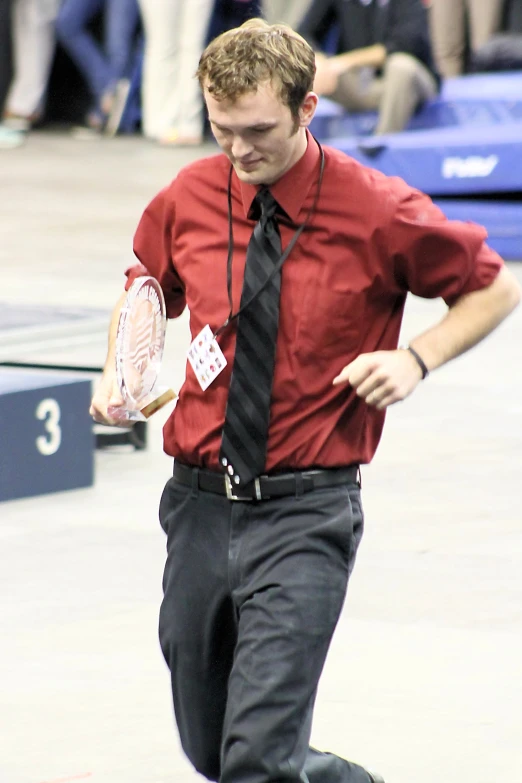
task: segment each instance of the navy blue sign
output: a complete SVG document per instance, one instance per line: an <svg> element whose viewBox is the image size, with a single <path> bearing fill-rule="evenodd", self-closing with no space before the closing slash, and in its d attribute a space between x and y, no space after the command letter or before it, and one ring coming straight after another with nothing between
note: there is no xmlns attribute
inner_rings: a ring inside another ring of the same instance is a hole
<svg viewBox="0 0 522 783"><path fill-rule="evenodd" d="M92 420L88 413L91 395L91 381L77 377L7 370L0 370L0 501L89 486L93 485L94 441Z"/></svg>

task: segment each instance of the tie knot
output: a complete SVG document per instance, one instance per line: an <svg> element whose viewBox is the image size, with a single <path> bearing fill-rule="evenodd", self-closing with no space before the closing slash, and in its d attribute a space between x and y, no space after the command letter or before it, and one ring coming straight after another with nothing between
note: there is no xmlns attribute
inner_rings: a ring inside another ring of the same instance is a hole
<svg viewBox="0 0 522 783"><path fill-rule="evenodd" d="M259 190L254 200L253 206L256 212L265 218L272 218L275 214L278 208L278 203L273 196L271 192L268 188L265 187Z"/></svg>

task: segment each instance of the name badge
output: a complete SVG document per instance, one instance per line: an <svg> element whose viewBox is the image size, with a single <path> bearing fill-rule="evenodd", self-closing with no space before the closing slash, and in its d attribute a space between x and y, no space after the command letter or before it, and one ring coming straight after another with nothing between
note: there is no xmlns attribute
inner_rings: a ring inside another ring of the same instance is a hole
<svg viewBox="0 0 522 783"><path fill-rule="evenodd" d="M222 371L227 363L225 357L212 333L210 326L206 325L203 329L196 337L191 344L187 353L188 360L190 363L202 390L205 391L212 382Z"/></svg>

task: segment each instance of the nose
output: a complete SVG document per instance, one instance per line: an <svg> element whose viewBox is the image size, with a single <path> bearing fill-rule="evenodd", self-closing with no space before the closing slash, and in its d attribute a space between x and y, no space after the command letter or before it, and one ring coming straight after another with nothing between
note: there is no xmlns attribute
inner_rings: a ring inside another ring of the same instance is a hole
<svg viewBox="0 0 522 783"><path fill-rule="evenodd" d="M254 148L252 144L247 142L245 139L240 136L234 136L232 143L231 151L234 158L239 160L243 159L249 155Z"/></svg>

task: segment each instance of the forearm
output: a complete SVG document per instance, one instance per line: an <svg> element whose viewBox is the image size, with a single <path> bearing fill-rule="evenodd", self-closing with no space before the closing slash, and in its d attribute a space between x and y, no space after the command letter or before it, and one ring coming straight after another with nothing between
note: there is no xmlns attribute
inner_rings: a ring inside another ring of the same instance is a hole
<svg viewBox="0 0 522 783"><path fill-rule="evenodd" d="M110 406L121 406L123 402L117 383L115 354L116 350L116 340L120 315L126 296L125 291L118 301L113 311L109 328L108 347L103 373L95 389L91 403L90 414L97 422L114 425L119 423L123 426L125 422L117 421L112 414L109 414Z"/></svg>
<svg viewBox="0 0 522 783"><path fill-rule="evenodd" d="M444 318L436 325L412 340L410 344L421 356L427 367L431 371L464 353L478 343L494 330L517 306L521 297L521 290L517 280L505 266L491 285L486 288L461 297L448 311Z"/></svg>
<svg viewBox="0 0 522 783"><path fill-rule="evenodd" d="M112 314L109 328L107 356L105 361L104 372L105 373L112 371L115 367L115 359L116 339L121 311L127 295L127 291L124 291L115 306Z"/></svg>
<svg viewBox="0 0 522 783"><path fill-rule="evenodd" d="M359 68L368 67L379 68L384 65L386 58L386 48L381 44L375 44L375 45L343 53L332 58L331 61L340 72L351 68Z"/></svg>

